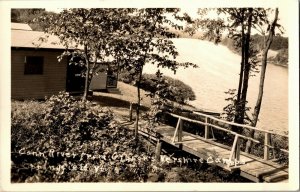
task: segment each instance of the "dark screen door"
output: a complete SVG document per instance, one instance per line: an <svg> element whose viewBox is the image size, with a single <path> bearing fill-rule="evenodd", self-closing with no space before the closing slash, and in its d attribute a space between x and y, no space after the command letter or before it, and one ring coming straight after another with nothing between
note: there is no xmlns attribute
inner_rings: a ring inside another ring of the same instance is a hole
<svg viewBox="0 0 300 192"><path fill-rule="evenodd" d="M81 76L82 73L84 69L84 67L82 66L71 64L70 66L68 63L67 72L66 89L67 92L79 92L84 91L84 88L85 78Z"/></svg>

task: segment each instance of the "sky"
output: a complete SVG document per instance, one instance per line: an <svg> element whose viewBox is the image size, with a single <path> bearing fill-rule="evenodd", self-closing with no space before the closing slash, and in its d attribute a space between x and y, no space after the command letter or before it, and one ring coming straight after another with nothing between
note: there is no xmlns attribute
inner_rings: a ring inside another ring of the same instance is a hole
<svg viewBox="0 0 300 192"><path fill-rule="evenodd" d="M279 12L278 19L279 17L278 23L282 25L283 26L285 31L284 32L283 36L288 36L289 29L289 20L288 15L289 17L289 11L288 7L284 6L280 7L279 8ZM182 8L182 11L187 12L192 18L196 18L197 16L197 12L198 8ZM270 20L273 20L274 18L274 14L270 15Z"/></svg>

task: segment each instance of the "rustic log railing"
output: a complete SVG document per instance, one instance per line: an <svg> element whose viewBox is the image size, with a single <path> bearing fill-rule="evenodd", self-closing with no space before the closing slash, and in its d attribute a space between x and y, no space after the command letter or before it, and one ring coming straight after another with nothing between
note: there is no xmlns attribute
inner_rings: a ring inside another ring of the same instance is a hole
<svg viewBox="0 0 300 192"><path fill-rule="evenodd" d="M133 107L133 102L130 102L129 113L129 121L132 121Z"/></svg>
<svg viewBox="0 0 300 192"><path fill-rule="evenodd" d="M208 134L211 132L214 139L213 129L217 129L228 133L234 135L234 140L231 149L229 160L235 162L235 160L240 161L240 139L250 140L256 143L260 143L261 142L251 137L245 136L225 128L221 127L219 124L223 123L223 124L231 126L232 125L244 128L250 129L264 133L264 160L270 160L270 149L274 149L274 146L271 145L271 135L277 135L288 138L288 135L278 133L268 130L261 129L256 127L254 127L247 125L230 122L205 114L198 112L192 112L195 114L201 116L199 117L204 117L204 122L199 120L195 120L175 114L169 113L168 114L178 119L173 138L172 142L175 144L179 144L183 143L182 139L183 125L183 121L191 122L194 123L204 125L204 139L206 140L210 139ZM284 149L279 150L288 154L288 150ZM177 137L177 142L176 140Z"/></svg>

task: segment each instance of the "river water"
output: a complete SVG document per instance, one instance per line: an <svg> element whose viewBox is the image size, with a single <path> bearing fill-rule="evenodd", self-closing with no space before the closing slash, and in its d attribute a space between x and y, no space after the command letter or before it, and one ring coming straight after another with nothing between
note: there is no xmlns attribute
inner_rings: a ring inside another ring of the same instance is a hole
<svg viewBox="0 0 300 192"><path fill-rule="evenodd" d="M199 68L178 69L175 75L171 70L165 69L160 70L164 74L181 80L192 87L196 95L196 100L188 102L198 108L210 110L218 112L222 112L223 107L229 103L224 99L228 96L224 92L230 89L237 89L239 78L240 60L240 56L235 54L226 47L221 45L216 45L210 42L194 39L174 39L173 41L180 55L176 58L180 62L191 62L197 64ZM268 64L266 74L264 90L264 94L260 116L257 126L264 129L273 130L281 132L288 131L288 68L270 64ZM260 74L251 77L249 81L248 98L248 106L251 107L251 114L255 105L258 93L259 78ZM144 73L154 73L158 70L155 65L147 64L144 69Z"/></svg>

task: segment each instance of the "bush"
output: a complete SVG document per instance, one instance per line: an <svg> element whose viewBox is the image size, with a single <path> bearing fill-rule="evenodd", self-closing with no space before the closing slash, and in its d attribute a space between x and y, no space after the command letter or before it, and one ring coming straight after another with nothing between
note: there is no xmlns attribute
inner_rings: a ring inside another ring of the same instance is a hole
<svg viewBox="0 0 300 192"><path fill-rule="evenodd" d="M177 102L181 104L185 104L188 100L192 100L191 101L196 99L195 93L194 92L190 86L177 79L174 79L170 77L166 76L162 77L165 79L169 86L170 86L174 87L174 91L165 98L169 99L169 100ZM155 92L157 88L156 81L155 81L157 78L155 74L143 74L141 82L141 89L142 89L146 91L154 93ZM134 79L130 74L129 72L124 72L119 75L119 80L124 81L122 82L134 85L135 85Z"/></svg>
<svg viewBox="0 0 300 192"><path fill-rule="evenodd" d="M11 177L11 182L88 182L111 181L146 181L149 172L159 172L159 168L152 162L151 153L146 150L142 141L136 142L133 131L121 126L113 120L113 115L110 110L96 106L89 102L83 102L77 100L65 93L60 93L59 95L53 96L42 103L30 101L22 103L14 102L12 108L12 136L11 140L12 144L12 153L11 158L12 162Z"/></svg>
<svg viewBox="0 0 300 192"><path fill-rule="evenodd" d="M11 146L12 150L19 150L23 147L31 143L34 143L35 138L44 130L45 124L44 117L48 106L44 103L36 101L26 101L22 102L18 101L13 101L11 109Z"/></svg>
<svg viewBox="0 0 300 192"><path fill-rule="evenodd" d="M128 71L124 71L120 72L118 76L118 80L119 80L125 83L129 84L133 84L134 78Z"/></svg>
<svg viewBox="0 0 300 192"><path fill-rule="evenodd" d="M51 126L51 134L60 135L71 132L72 139L80 139L81 142L92 139L92 133L97 129L102 129L108 126L108 125L112 119L112 112L105 108L97 108L88 101L77 100L66 93L61 93L57 96L53 96L47 101L48 107L47 113L45 116L46 126L50 128Z"/></svg>

